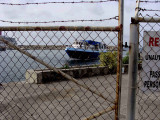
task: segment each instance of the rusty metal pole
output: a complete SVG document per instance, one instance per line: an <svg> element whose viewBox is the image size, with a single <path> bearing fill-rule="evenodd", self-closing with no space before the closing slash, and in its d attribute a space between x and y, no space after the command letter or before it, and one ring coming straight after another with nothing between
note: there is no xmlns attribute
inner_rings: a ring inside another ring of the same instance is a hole
<svg viewBox="0 0 160 120"><path fill-rule="evenodd" d="M118 24L120 27L121 28L119 32L118 33L118 56L117 71L117 81L116 90L116 94L115 109L115 120L119 120L120 118L120 104L121 100L120 102L121 98L121 88L122 72L122 62L123 46L123 26L124 10L124 0L119 0L119 6L118 10L120 11L118 11L119 17Z"/></svg>
<svg viewBox="0 0 160 120"><path fill-rule="evenodd" d="M73 26L11 26L13 27L9 26L10 27L6 26L4 27L0 27L0 31L119 31L120 29L120 27L119 26L109 27L111 26L106 27L96 26L98 27L84 26L75 26L77 27Z"/></svg>
<svg viewBox="0 0 160 120"><path fill-rule="evenodd" d="M139 40L139 25L138 23L134 23L130 25L130 42L129 59L129 80L128 91L128 95L127 112L127 120L135 120L136 104L136 97L137 81L138 64L138 58L139 48L138 44ZM135 20L139 19L138 18L138 9L140 4L139 0L137 2L135 16Z"/></svg>

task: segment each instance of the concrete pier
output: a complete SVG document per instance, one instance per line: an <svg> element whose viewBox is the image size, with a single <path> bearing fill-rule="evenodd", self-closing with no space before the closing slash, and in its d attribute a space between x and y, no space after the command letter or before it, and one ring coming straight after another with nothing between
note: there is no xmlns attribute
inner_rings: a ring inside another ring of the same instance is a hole
<svg viewBox="0 0 160 120"><path fill-rule="evenodd" d="M27 82L30 83L36 83L38 84L51 82L55 81L59 81L66 80L66 78L58 74L51 70L47 70L43 69L45 70L27 70L25 76ZM108 68L106 67L72 67L74 68L65 69L61 69L63 72L75 78L85 78L93 76L107 75L108 73Z"/></svg>
<svg viewBox="0 0 160 120"><path fill-rule="evenodd" d="M0 119L3 120L11 120L9 119L16 120L33 120L37 119L38 120L45 119L64 120L62 119L71 120L79 120L92 115L92 113L97 113L97 112L105 109L109 106L111 106L111 104L103 99L82 88L80 88L71 81L62 81L60 82L53 82L49 84L30 84L25 82L9 83L5 83L0 89ZM88 86L92 89L98 91L111 100L114 100L115 96L116 81L116 75L106 75L104 76L98 76L80 79L79 78L79 82ZM127 91L128 79L128 75L123 73L122 89L121 120L125 120L126 116ZM105 117L109 120L114 119L114 111L113 111L98 117L98 120L104 120Z"/></svg>

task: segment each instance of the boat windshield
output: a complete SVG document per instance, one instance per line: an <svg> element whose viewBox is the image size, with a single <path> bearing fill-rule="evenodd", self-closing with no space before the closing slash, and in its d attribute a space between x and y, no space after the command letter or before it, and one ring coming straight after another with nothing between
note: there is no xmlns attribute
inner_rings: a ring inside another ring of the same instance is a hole
<svg viewBox="0 0 160 120"><path fill-rule="evenodd" d="M77 44L75 45L80 44L82 43L77 41L72 44Z"/></svg>

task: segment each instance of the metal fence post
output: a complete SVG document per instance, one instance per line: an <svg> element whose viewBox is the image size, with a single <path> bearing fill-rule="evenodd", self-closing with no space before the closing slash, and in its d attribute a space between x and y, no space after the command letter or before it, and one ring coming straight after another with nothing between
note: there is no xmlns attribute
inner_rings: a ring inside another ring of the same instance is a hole
<svg viewBox="0 0 160 120"><path fill-rule="evenodd" d="M121 100L120 102L121 98L121 89L122 73L122 69L121 71L122 67L122 62L123 46L123 26L124 10L124 0L119 0L119 9L118 14L119 12L119 17L118 24L121 29L120 30L118 33L118 56L117 71L117 81L116 90L116 94L115 109L115 120L119 120L120 118L120 104Z"/></svg>
<svg viewBox="0 0 160 120"><path fill-rule="evenodd" d="M139 37L139 24L137 23L133 24L130 24L130 41L129 45L130 43L129 56L129 78L128 91L128 95L127 112L127 120L133 120L135 119L136 103L136 94L137 80L138 64L138 55L139 49L138 45ZM139 13L138 9L140 5L140 0L137 0L135 15L135 18L137 21L138 17L138 13Z"/></svg>
<svg viewBox="0 0 160 120"><path fill-rule="evenodd" d="M139 52L138 48L139 32L138 30L139 26L138 24L131 24L130 27L130 42L129 59L129 80L128 97L127 114L127 120L133 120L135 119L136 97L137 80L138 64L138 52Z"/></svg>

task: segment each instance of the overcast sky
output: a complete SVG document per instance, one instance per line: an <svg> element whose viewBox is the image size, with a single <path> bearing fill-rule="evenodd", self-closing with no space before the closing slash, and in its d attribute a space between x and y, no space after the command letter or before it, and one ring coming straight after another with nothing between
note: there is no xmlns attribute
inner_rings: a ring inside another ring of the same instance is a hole
<svg viewBox="0 0 160 120"><path fill-rule="evenodd" d="M106 19L112 17L118 16L118 2L108 2L106 3L85 4L57 4L37 5L18 6L14 6L0 5L0 12L1 20L16 21L14 22L21 21L31 21L35 22L37 21L41 22L45 21L49 21L74 20L83 20L89 19L87 20L94 19ZM135 15L136 0L124 0L124 42L127 41L128 43L129 39L129 30L130 32L129 26L131 18ZM85 22L65 23L59 23L41 24L37 24L36 25L37 27L38 25L45 26L50 26L48 25L57 26L65 25L70 26L68 25L75 26L114 26L118 25L118 21L114 20L109 20L111 21L97 22ZM20 3L33 2L37 2L58 1L71 1L69 0L11 0L0 0L0 3L4 2L7 3ZM1 26L14 26L18 25L22 26L27 25L25 24L16 24L4 23L0 22ZM36 24L33 24L26 24L28 25L32 26ZM73 0L76 1L80 1L78 0Z"/></svg>

